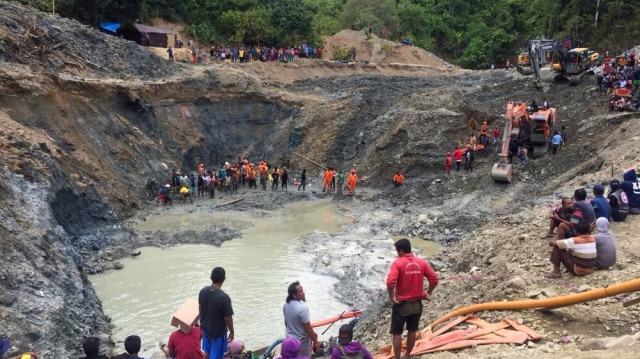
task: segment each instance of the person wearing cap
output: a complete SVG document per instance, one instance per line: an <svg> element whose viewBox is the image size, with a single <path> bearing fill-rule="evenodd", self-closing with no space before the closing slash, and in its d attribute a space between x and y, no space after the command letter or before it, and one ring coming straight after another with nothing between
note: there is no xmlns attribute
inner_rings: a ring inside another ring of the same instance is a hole
<svg viewBox="0 0 640 359"><path fill-rule="evenodd" d="M399 172L395 172L397 173L395 174L392 181L394 185L394 187L398 187L404 183L405 179L403 175Z"/></svg>
<svg viewBox="0 0 640 359"><path fill-rule="evenodd" d="M288 294L283 309L286 332L286 338L297 338L300 342L300 348L298 354L299 357L309 357L312 345L317 352L320 349L317 335L310 324L310 315L308 307L303 303L306 299L304 290L300 283L297 281L290 284L287 290Z"/></svg>
<svg viewBox="0 0 640 359"><path fill-rule="evenodd" d="M357 341L353 341L353 326L350 324L344 324L339 328L338 346L334 347L331 354L331 359L343 359L343 357L348 355L351 359L355 356L366 359L373 359L371 355L361 343Z"/></svg>
<svg viewBox="0 0 640 359"><path fill-rule="evenodd" d="M600 184L596 184L593 188L593 193L595 197L590 201L592 207L594 211L596 219L603 217L607 219L607 220L611 220L611 207L608 201L604 196L604 187Z"/></svg>
<svg viewBox="0 0 640 359"><path fill-rule="evenodd" d="M438 283L438 277L426 261L413 255L411 251L411 244L408 239L403 238L394 243L398 257L392 264L386 280L386 284L390 300L393 304L391 316L390 334L392 334L393 359L400 359L402 347L402 335L406 323L408 333L406 343L406 350L403 358L408 359L416 341L416 336L422 311L422 299L429 299ZM428 291L423 290L425 276L429 283Z"/></svg>
<svg viewBox="0 0 640 359"><path fill-rule="evenodd" d="M617 178L610 181L610 193L608 196L608 200L611 207L611 216L614 221L618 222L625 221L628 214L629 208L629 203L628 198L623 190L620 186L620 182Z"/></svg>
<svg viewBox="0 0 640 359"><path fill-rule="evenodd" d="M596 232L594 235L597 253L596 262L596 269L600 270L603 269L607 269L616 264L616 246L614 234L610 231L609 222L605 217L601 217L596 220Z"/></svg>
<svg viewBox="0 0 640 359"><path fill-rule="evenodd" d="M562 263L568 272L578 276L589 274L595 269L597 254L595 239L591 234L591 224L584 219L580 219L576 225L577 236L563 240L550 240L549 245L552 249L550 261L553 265L553 270L546 275L547 278L560 278L562 275L560 267Z"/></svg>

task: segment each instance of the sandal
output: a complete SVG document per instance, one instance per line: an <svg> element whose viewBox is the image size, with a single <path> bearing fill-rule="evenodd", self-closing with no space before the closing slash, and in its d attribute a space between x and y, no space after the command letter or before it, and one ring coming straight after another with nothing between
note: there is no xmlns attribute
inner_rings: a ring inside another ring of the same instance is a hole
<svg viewBox="0 0 640 359"><path fill-rule="evenodd" d="M545 278L554 279L560 278L562 277L562 273L559 272L559 273L550 272L550 273L545 274Z"/></svg>

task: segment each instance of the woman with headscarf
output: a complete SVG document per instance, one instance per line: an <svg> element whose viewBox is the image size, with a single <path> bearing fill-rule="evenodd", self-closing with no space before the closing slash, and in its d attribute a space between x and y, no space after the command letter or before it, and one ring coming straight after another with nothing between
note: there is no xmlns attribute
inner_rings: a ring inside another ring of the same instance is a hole
<svg viewBox="0 0 640 359"><path fill-rule="evenodd" d="M609 222L605 217L601 217L596 220L596 232L594 236L596 244L597 255L596 260L596 269L607 269L613 266L616 262L616 249L615 238L609 227Z"/></svg>
<svg viewBox="0 0 640 359"><path fill-rule="evenodd" d="M310 357L304 357L298 356L300 349L300 345L301 347L300 341L296 338L289 337L282 340L281 351L281 356L275 359L307 359Z"/></svg>

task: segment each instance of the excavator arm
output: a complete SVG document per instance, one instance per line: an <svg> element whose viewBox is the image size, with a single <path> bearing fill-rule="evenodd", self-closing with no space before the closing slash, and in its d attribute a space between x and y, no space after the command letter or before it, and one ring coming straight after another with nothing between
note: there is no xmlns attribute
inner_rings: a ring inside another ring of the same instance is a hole
<svg viewBox="0 0 640 359"><path fill-rule="evenodd" d="M557 53L562 57L566 56L567 49L565 49L563 43L559 41L551 39L534 39L529 41L529 46L528 48L530 61L530 65L534 75L533 78L534 83L538 83L540 79L540 69L546 59L546 52L553 52Z"/></svg>

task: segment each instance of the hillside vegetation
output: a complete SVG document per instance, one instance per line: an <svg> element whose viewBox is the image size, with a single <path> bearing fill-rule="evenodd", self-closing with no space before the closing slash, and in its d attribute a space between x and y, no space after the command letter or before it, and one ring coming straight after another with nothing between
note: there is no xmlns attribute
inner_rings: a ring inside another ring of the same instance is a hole
<svg viewBox="0 0 640 359"><path fill-rule="evenodd" d="M386 28L386 38L398 39L402 36L412 39L415 44L461 66L469 68L486 68L492 62L500 63L524 48L528 39L544 35L549 38L569 38L579 40L595 49L619 52L634 45L632 41L640 36L640 28L628 25L640 16L640 2L616 0L536 0L526 1L504 0L225 0L104 0L59 0L55 2L57 14L94 25L104 20L118 20L126 23L136 21L147 22L156 17L187 24L187 32L192 37L209 43L288 45L306 42L321 46L322 36L330 36L345 28L367 29L369 24L378 36ZM18 0L46 11L52 11L53 2L48 0Z"/></svg>

